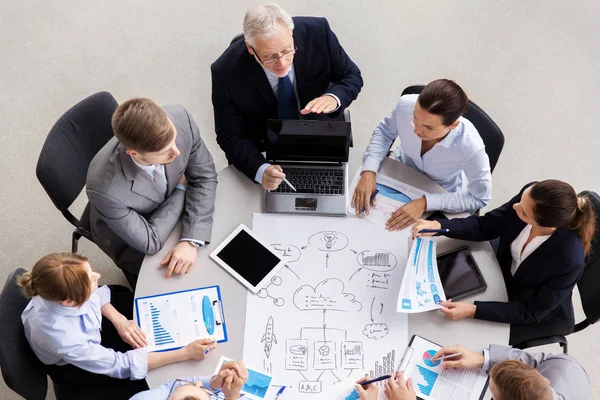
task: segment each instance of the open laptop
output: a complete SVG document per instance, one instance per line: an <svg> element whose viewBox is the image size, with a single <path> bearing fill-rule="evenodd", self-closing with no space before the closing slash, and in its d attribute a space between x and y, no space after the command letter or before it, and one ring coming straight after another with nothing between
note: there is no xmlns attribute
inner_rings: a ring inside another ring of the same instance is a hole
<svg viewBox="0 0 600 400"><path fill-rule="evenodd" d="M286 175L286 179L295 187L296 193L283 181L275 191L265 191L265 213L321 214L332 215L346 215L348 200L348 160L351 128L350 123L342 121L288 120L269 120L267 134L268 142L266 155L269 162L280 165Z"/></svg>

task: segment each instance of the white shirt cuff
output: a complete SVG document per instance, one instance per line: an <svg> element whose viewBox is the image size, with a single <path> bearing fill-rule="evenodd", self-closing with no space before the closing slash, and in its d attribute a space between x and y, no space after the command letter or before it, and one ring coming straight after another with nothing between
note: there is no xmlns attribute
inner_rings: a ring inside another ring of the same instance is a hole
<svg viewBox="0 0 600 400"><path fill-rule="evenodd" d="M199 246L203 246L205 245L205 241L201 240L199 240L188 238L182 238L178 241L180 242L185 241L197 243Z"/></svg>
<svg viewBox="0 0 600 400"><path fill-rule="evenodd" d="M333 110L327 112L324 114L328 114L336 111L340 108L341 104L340 99L335 95L331 93L324 94L332 97L336 100L337 104L337 107Z"/></svg>
<svg viewBox="0 0 600 400"><path fill-rule="evenodd" d="M481 368L482 371L487 372L489 369L490 358L489 355L489 350L487 349L483 349L484 361L483 365Z"/></svg>
<svg viewBox="0 0 600 400"><path fill-rule="evenodd" d="M144 347L132 350L127 351L126 355L129 360L130 366L130 380L140 380L145 378L147 374L148 370L148 346L144 346Z"/></svg>
<svg viewBox="0 0 600 400"><path fill-rule="evenodd" d="M435 211L442 210L441 197L439 194L425 194L425 196L427 204L426 210L427 212L431 211Z"/></svg>
<svg viewBox="0 0 600 400"><path fill-rule="evenodd" d="M268 163L263 163L259 168L255 176L255 181L260 184L262 185L262 180L265 170L272 164Z"/></svg>
<svg viewBox="0 0 600 400"><path fill-rule="evenodd" d="M361 172L364 171L370 171L377 172L379 169L380 165L380 161L371 157L369 157L364 159L362 168Z"/></svg>
<svg viewBox="0 0 600 400"><path fill-rule="evenodd" d="M175 189L179 189L184 191L184 193L187 189L187 186L182 184L177 184L175 188Z"/></svg>

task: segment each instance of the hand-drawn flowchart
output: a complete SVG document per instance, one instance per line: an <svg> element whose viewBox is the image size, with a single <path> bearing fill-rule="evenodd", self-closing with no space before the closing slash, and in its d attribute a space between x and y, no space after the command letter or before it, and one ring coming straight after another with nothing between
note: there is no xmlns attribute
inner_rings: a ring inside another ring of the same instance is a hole
<svg viewBox="0 0 600 400"><path fill-rule="evenodd" d="M249 292L247 304L244 349L244 361L274 376L273 385L289 386L285 393L287 399L309 399L352 377L358 378L371 371L387 371L394 368L395 354L402 354L407 345L407 315L396 313L395 306L408 255L408 232L388 232L371 222L355 218L310 217L254 214L253 231L286 261L286 267L255 295Z"/></svg>

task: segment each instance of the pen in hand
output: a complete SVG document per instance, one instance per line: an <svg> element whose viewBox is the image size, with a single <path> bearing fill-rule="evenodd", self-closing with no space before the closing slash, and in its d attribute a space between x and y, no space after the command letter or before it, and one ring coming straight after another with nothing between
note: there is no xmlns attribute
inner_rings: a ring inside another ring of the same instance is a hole
<svg viewBox="0 0 600 400"><path fill-rule="evenodd" d="M379 192L379 189L376 189L371 195L369 200L369 204L371 204ZM360 213L364 213L366 209L363 205L363 207Z"/></svg>
<svg viewBox="0 0 600 400"><path fill-rule="evenodd" d="M435 361L446 360L444 359L454 358L462 355L464 353L460 352L457 352L459 353L455 353L441 356L435 359Z"/></svg>

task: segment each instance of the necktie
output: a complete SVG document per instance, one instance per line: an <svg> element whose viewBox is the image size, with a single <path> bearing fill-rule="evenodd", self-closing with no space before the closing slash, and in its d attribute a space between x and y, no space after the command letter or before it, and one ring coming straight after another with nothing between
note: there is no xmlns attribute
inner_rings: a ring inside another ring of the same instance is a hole
<svg viewBox="0 0 600 400"><path fill-rule="evenodd" d="M167 190L167 182L165 174L165 167L162 165L156 165L153 173L154 181L158 187L160 192L163 196L166 196Z"/></svg>
<svg viewBox="0 0 600 400"><path fill-rule="evenodd" d="M299 119L298 108L292 83L289 77L286 75L285 77L279 78L278 87L278 95L277 99L278 105L278 119Z"/></svg>

